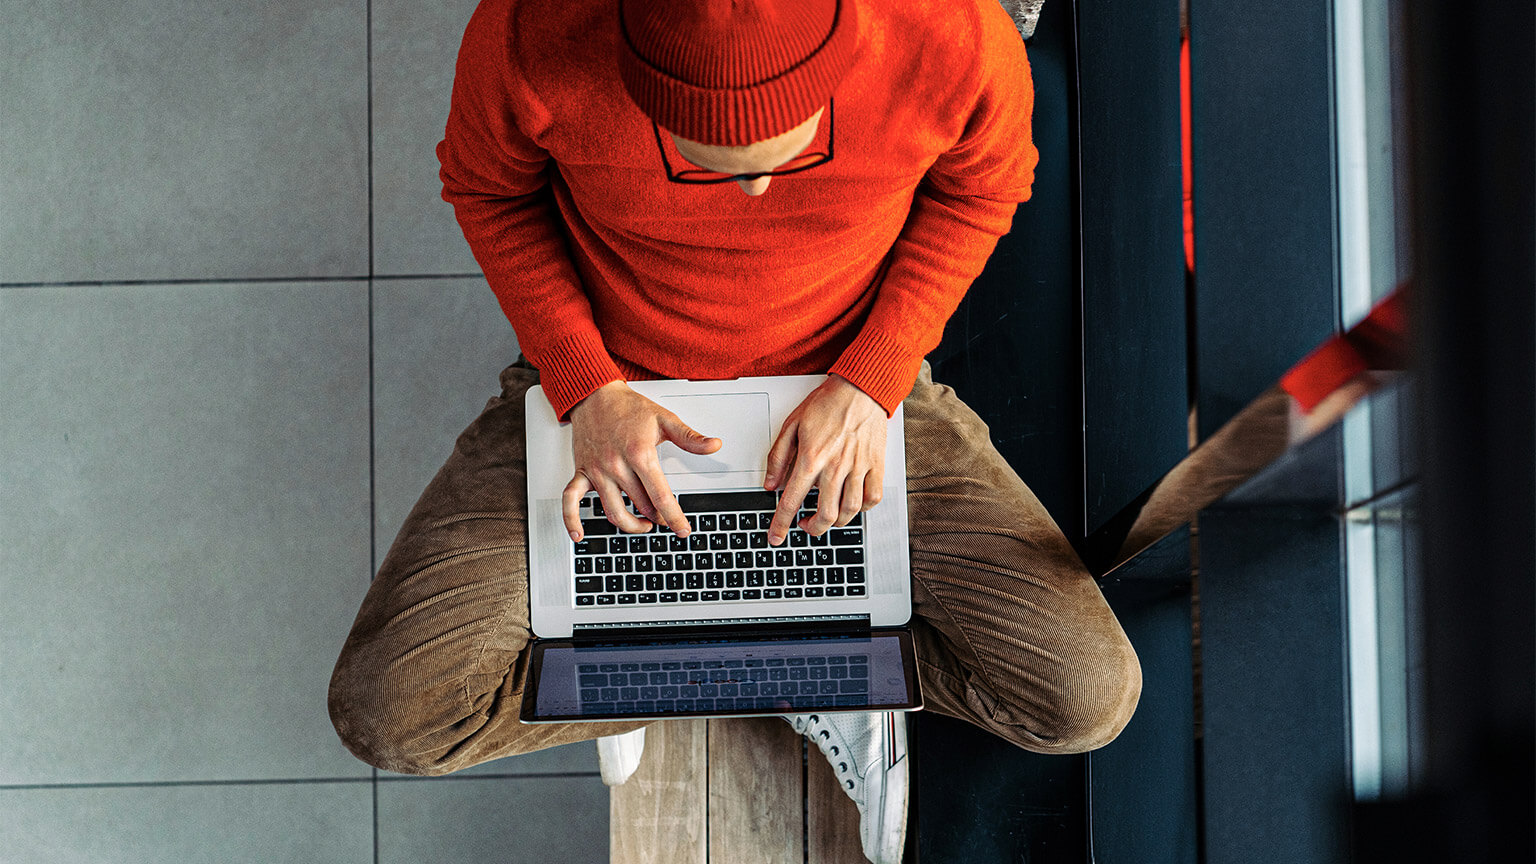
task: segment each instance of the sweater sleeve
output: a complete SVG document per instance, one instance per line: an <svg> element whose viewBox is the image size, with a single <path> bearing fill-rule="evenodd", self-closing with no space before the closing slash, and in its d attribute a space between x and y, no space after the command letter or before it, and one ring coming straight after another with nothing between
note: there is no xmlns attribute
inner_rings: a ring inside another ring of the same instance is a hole
<svg viewBox="0 0 1536 864"><path fill-rule="evenodd" d="M1031 141L1032 83L1023 41L997 4L986 4L989 14L983 14L977 48L980 72L970 116L958 141L934 162L916 193L908 220L891 251L889 265L869 315L860 332L831 369L873 397L891 415L913 385L923 357L939 344L947 321L1009 227L1018 203L1029 199L1038 153Z"/></svg>
<svg viewBox="0 0 1536 864"><path fill-rule="evenodd" d="M623 377L603 344L556 213L546 172L549 156L524 132L548 121L541 107L525 89L510 58L505 4L480 4L467 29L458 59L445 138L437 145L444 200L451 203L470 248L518 337L520 349L541 372L541 381L557 416L563 420L575 404L603 384Z"/></svg>

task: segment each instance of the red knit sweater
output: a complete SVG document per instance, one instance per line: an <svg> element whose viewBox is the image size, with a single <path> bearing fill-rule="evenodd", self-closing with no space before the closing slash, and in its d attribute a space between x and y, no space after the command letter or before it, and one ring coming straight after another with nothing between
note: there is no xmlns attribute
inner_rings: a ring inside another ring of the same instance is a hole
<svg viewBox="0 0 1536 864"><path fill-rule="evenodd" d="M461 48L445 139L438 146L444 192L525 353L537 368L558 417L603 383L623 378L722 378L774 374L837 373L867 392L891 413L909 391L923 356L939 343L943 327L1030 190L1037 153L1031 142L1032 87L1023 42L996 0L861 1L857 60L834 94L835 158L805 173L775 178L764 196L748 197L733 183L704 186L674 184L665 176L651 123L629 99L618 78L615 0L483 0L470 22ZM825 119L813 148L826 142Z"/></svg>

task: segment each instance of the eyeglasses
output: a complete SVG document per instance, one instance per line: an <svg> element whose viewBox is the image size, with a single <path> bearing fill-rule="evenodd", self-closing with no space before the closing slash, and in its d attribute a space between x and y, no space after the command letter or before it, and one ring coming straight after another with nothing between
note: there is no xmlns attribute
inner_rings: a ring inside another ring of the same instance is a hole
<svg viewBox="0 0 1536 864"><path fill-rule="evenodd" d="M786 175L801 172L829 162L833 157L834 128L833 123L833 102L829 97L826 115L827 141L825 151L802 153L777 168L769 171L739 174L729 174L694 168L675 170L667 156L667 150L659 127L653 119L653 130L668 178L672 182L687 184L715 184L736 181L749 181L762 177Z"/></svg>

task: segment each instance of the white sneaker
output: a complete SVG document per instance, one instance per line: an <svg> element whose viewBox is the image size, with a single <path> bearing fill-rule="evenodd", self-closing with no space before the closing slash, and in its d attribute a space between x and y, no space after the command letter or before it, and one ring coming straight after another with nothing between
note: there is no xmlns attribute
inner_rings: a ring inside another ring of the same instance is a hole
<svg viewBox="0 0 1536 864"><path fill-rule="evenodd" d="M909 786L905 719L896 712L789 715L783 717L799 732L814 742L827 757L843 790L854 801L860 814L861 844L865 857L875 864L900 864L904 847Z"/></svg>
<svg viewBox="0 0 1536 864"><path fill-rule="evenodd" d="M619 735L596 738L601 779L606 785L613 786L623 785L637 769L644 750L645 727Z"/></svg>

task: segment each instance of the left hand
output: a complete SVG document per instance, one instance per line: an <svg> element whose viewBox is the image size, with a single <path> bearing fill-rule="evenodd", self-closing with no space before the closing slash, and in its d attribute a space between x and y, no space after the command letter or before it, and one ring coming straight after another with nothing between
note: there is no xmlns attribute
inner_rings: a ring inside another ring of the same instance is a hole
<svg viewBox="0 0 1536 864"><path fill-rule="evenodd" d="M769 545L777 546L784 541L808 492L814 486L820 490L816 513L799 524L802 529L818 537L833 526L846 526L856 515L875 506L881 499L887 424L887 413L874 399L845 379L831 375L787 417L768 455L765 488L783 490L768 532Z"/></svg>

